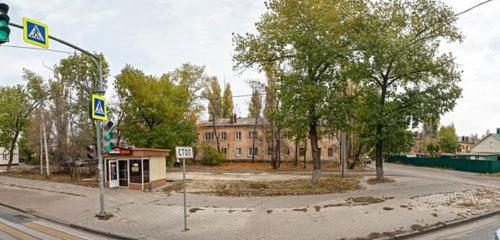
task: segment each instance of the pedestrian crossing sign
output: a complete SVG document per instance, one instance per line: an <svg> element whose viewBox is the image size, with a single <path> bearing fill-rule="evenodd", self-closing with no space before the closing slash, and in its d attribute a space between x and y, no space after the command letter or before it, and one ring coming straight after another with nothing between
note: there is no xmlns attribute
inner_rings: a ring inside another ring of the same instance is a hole
<svg viewBox="0 0 500 240"><path fill-rule="evenodd" d="M107 115L106 100L104 96L94 95L92 95L91 104L91 110L92 108L91 116L92 114L91 118L97 120L101 120L106 121L107 119Z"/></svg>
<svg viewBox="0 0 500 240"><path fill-rule="evenodd" d="M49 39L48 26L44 24L34 20L26 18L23 18L23 37L25 42L28 43L44 48L48 48L49 46Z"/></svg>

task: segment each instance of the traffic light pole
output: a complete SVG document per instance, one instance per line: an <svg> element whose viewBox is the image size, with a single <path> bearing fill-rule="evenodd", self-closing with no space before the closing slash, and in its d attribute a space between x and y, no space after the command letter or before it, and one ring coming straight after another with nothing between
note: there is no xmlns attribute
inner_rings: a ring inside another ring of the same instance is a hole
<svg viewBox="0 0 500 240"><path fill-rule="evenodd" d="M102 134L101 121L95 119L94 121L96 128L96 146L98 158L99 178L99 188L100 210L96 216L99 217L106 217L107 213L105 212L104 197L104 166L102 154ZM56 37L49 35L48 38L74 49L79 51L91 57L97 68L99 73L99 84L97 94L104 95L105 91L103 87L103 76L102 71L101 62L98 56L88 51L66 41ZM9 25L23 30L23 26L15 23L9 22Z"/></svg>

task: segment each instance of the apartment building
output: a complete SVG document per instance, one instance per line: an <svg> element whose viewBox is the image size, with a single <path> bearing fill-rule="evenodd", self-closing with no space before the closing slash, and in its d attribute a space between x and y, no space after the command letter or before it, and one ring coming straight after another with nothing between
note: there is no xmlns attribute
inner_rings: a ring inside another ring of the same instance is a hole
<svg viewBox="0 0 500 240"><path fill-rule="evenodd" d="M260 118L256 122L255 118L234 118L217 119L215 122L215 131L219 137L219 144L221 152L224 152L226 161L251 161L253 154L256 161L271 161L272 146L269 133L270 126L267 120ZM308 140L306 145L302 144L296 146L295 142L290 136L289 132L285 128L281 133L280 149L281 161L294 161L296 153L299 161L303 161L305 156L307 161L312 161L310 141ZM321 161L339 161L339 156L340 150L338 138L335 134L327 134L320 139L318 143L320 150ZM217 144L213 123L212 121L203 121L198 123L198 135L197 146L207 145L216 148ZM201 157L201 153L199 153L197 158Z"/></svg>

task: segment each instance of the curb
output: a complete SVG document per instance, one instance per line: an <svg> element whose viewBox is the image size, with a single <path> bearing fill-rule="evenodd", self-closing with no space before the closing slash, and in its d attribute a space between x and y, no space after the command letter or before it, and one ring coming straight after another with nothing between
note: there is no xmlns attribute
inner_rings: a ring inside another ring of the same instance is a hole
<svg viewBox="0 0 500 240"><path fill-rule="evenodd" d="M405 233L397 234L392 236L388 236L380 238L375 239L378 240L390 240L403 239L407 239L418 236L423 235L430 233L447 228L455 227L486 218L494 216L500 214L500 209L494 211L485 213L472 217L464 219L456 220L451 221L440 224L437 226L426 228L420 231L414 231Z"/></svg>
<svg viewBox="0 0 500 240"><path fill-rule="evenodd" d="M41 219L55 223L69 227L81 230L99 235L116 239L123 240L138 240L137 238L133 238L120 235L108 232L106 232L89 228L75 224L66 223L66 222L57 219L44 216L37 213L32 212L16 207L5 204L0 202L0 206L1 206L12 209L16 211L18 211L28 215L34 216Z"/></svg>

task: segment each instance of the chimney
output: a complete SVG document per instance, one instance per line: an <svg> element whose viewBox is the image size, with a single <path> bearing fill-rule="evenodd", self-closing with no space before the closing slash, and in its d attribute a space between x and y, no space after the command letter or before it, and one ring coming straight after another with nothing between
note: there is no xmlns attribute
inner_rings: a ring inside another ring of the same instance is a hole
<svg viewBox="0 0 500 240"><path fill-rule="evenodd" d="M237 121L237 115L235 114L233 114L234 122L235 124Z"/></svg>

